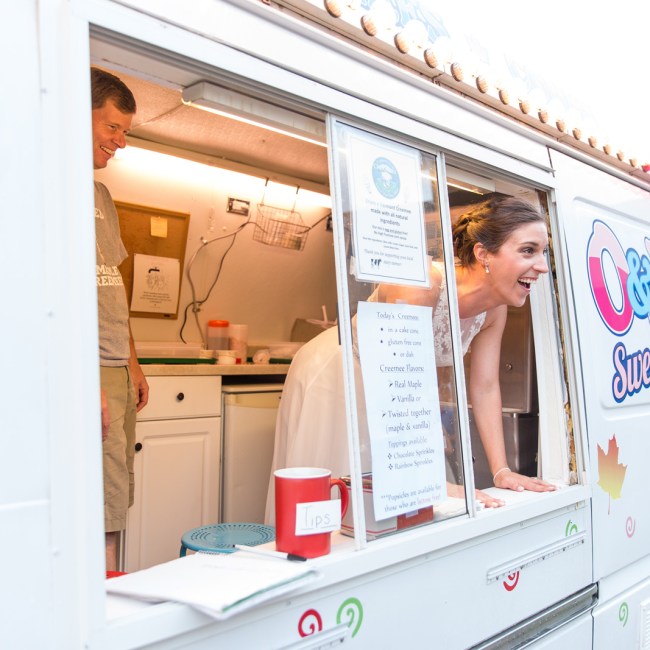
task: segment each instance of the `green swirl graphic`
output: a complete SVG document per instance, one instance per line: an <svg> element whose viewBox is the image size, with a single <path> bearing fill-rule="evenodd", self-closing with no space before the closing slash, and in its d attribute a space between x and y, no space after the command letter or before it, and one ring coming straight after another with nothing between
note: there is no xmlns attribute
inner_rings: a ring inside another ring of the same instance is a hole
<svg viewBox="0 0 650 650"><path fill-rule="evenodd" d="M577 533L578 531L578 525L571 521L570 519L567 523L565 530L565 536L569 536Z"/></svg>
<svg viewBox="0 0 650 650"><path fill-rule="evenodd" d="M361 603L357 598L351 597L344 601L339 608L336 618L337 624L345 622L347 623L348 627L352 628L352 638L356 635L361 626L363 618L363 607ZM348 619L344 622L344 617Z"/></svg>
<svg viewBox="0 0 650 650"><path fill-rule="evenodd" d="M628 606L627 602L623 602L620 607L618 617L620 622L622 623L623 627L627 624L629 611L628 610Z"/></svg>

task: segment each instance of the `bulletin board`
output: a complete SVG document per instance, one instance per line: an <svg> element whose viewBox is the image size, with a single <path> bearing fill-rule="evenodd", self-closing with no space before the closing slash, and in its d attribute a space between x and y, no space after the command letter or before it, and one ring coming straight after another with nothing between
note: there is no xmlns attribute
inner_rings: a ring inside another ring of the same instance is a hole
<svg viewBox="0 0 650 650"><path fill-rule="evenodd" d="M119 267L122 275L128 300L130 306L133 288L134 254L140 254L179 259L179 285L183 274L190 213L174 212L157 208L115 201L115 205L118 213L122 240L129 255ZM130 311L130 315L135 317L177 319L178 315L178 306L174 313L157 313Z"/></svg>

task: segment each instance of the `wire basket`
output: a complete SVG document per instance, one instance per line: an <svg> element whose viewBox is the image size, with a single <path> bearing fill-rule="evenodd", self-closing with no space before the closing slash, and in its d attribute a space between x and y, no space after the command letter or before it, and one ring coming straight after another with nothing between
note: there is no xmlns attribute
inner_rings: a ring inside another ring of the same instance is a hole
<svg viewBox="0 0 650 650"><path fill-rule="evenodd" d="M299 212L270 206L260 203L257 207L257 218L253 235L253 239L269 245L277 246L295 250L303 250L310 228L305 225Z"/></svg>

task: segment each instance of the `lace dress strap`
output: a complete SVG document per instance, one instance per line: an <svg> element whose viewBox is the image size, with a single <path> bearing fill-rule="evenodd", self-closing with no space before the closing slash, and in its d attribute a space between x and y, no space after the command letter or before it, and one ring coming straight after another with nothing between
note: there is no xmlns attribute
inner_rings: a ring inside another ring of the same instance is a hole
<svg viewBox="0 0 650 650"><path fill-rule="evenodd" d="M438 302L433 314L433 328L435 357L437 367L445 367L453 365L453 359L451 335L451 325L449 305L446 284L446 278L443 263L433 262L441 276L440 293ZM462 351L463 357L467 352L471 342L481 329L485 321L486 312L482 312L474 317L460 320Z"/></svg>

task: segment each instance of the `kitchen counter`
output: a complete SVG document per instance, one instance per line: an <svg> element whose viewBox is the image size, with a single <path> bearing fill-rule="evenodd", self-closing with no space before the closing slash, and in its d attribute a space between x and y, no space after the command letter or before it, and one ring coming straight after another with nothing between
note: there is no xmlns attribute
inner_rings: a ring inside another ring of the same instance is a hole
<svg viewBox="0 0 650 650"><path fill-rule="evenodd" d="M286 376L290 364L255 364L233 365L205 364L177 364L173 363L167 364L141 364L145 376L218 376L236 378L253 377Z"/></svg>

